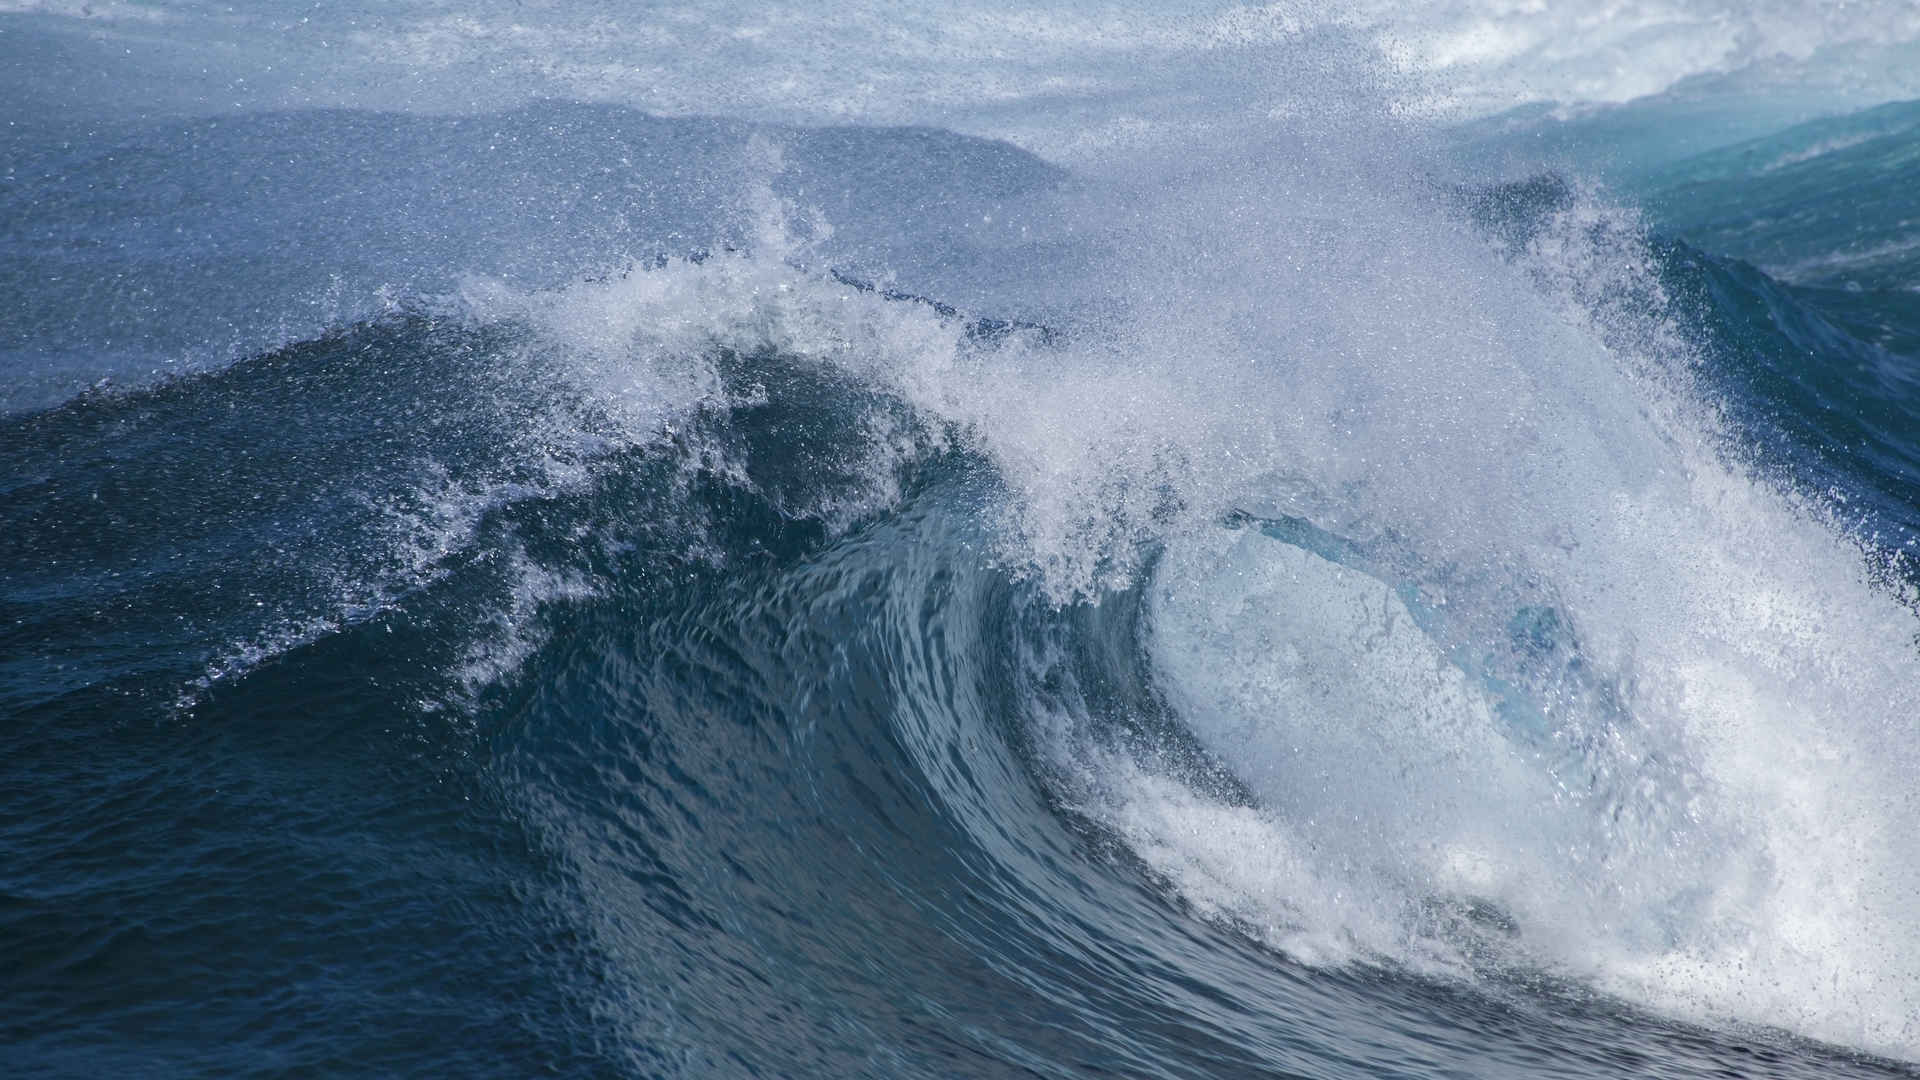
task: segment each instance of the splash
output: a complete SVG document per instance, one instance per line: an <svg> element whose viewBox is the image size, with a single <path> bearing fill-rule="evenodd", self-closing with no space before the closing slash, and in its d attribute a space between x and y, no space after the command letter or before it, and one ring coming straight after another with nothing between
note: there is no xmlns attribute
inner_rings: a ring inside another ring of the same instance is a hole
<svg viewBox="0 0 1920 1080"><path fill-rule="evenodd" d="M1011 209L1036 236L1077 239L1021 280L1048 280L1048 324L984 332L980 318L835 274L826 223L766 183L746 187L749 249L665 260L551 291L473 280L442 309L473 326L522 328L545 373L630 446L695 439L700 415L764 406L784 392L743 356L857 387L847 485L805 508L849 529L899 503L902 465L955 446L992 465L994 559L1054 605L1097 605L1124 590L1147 590L1142 646L1173 715L1252 797L1225 803L1105 738L1091 714L1029 716L1072 804L1113 830L1186 901L1310 962L1405 964L1467 978L1545 969L1687 1018L1754 1022L1903 1056L1920 1052L1912 988L1920 983L1913 810L1903 780L1919 765L1902 718L1920 714L1913 599L1819 499L1762 479L1694 373L1699 361L1635 219L1577 190L1538 227L1503 242L1472 223L1450 191L1426 180L1383 125L1357 133L1310 127L1219 155L1158 155ZM689 459L725 471L726 445L687 448ZM754 147L762 174L778 174L779 154Z"/></svg>

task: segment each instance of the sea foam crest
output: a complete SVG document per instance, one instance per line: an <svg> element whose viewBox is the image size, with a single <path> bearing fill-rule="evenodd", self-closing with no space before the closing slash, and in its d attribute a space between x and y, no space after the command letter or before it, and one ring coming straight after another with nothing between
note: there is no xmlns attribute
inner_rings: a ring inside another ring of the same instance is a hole
<svg viewBox="0 0 1920 1080"><path fill-rule="evenodd" d="M1351 184L1355 160L1305 154L1162 176L1085 205L1132 205L1136 212L1090 224L1107 256L1074 268L1099 314L981 348L960 315L854 287L805 264L810 251L769 227L757 251L686 260L544 295L470 289L468 309L528 322L574 359L576 374L649 428L729 393L710 361L716 350L765 351L862 379L994 463L1004 490L1001 555L1058 603L1097 602L1106 590L1147 582L1153 667L1180 719L1254 794L1255 807L1230 808L1103 744L1088 718L1035 717L1036 731L1081 780L1069 801L1106 822L1199 909L1229 916L1303 959L1365 957L1466 971L1486 957L1563 972L1681 1016L1764 1022L1877 1050L1914 1054L1920 949L1913 811L1903 787L1917 764L1903 718L1920 714L1914 611L1816 502L1755 479L1689 373L1697 358L1675 330L1633 225L1582 194L1520 249L1502 252L1417 179ZM877 463L912 450L875 440Z"/></svg>
<svg viewBox="0 0 1920 1080"><path fill-rule="evenodd" d="M1915 893L1914 811L1903 790L1916 762L1905 718L1920 709L1913 601L1814 500L1758 481L1732 460L1742 454L1688 375L1694 359L1652 293L1620 306L1589 287L1599 272L1644 285L1644 249L1578 220L1595 209L1580 201L1503 269L1433 244L1436 229L1402 230L1395 249L1366 246L1345 289L1305 291L1320 320L1315 338L1280 332L1273 344L1339 354L1338 364L1295 361L1273 394L1317 403L1282 454L1284 483L1217 489L1211 506L1237 500L1269 525L1229 530L1198 521L1172 532L1152 583L1152 645L1165 690L1197 736L1253 789L1277 838L1248 849L1308 852L1301 890L1335 888L1365 912L1341 923L1357 950L1403 960L1444 956L1460 929L1432 919L1433 902L1498 913L1498 950L1686 1016L1750 1020L1909 1056L1920 1046L1913 989L1920 974L1920 922L1901 898ZM1172 828L1147 848L1177 881L1194 874ZM1332 336L1357 301L1375 322Z"/></svg>

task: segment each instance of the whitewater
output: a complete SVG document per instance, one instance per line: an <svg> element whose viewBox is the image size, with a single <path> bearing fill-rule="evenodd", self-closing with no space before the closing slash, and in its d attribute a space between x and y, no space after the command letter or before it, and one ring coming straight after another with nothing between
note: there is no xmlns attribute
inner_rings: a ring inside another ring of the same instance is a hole
<svg viewBox="0 0 1920 1080"><path fill-rule="evenodd" d="M1 1L0 275L0 1060L12 1075L1177 1076L1912 1075L1920 1063L1920 205L1920 12L1910 4L1530 3L1167 5L398 4L375 14L301 6Z"/></svg>

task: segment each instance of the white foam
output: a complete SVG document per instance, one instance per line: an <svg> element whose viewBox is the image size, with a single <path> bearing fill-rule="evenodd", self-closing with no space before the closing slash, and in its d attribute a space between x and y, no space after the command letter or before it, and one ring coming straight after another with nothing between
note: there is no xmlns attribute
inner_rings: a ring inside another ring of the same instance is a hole
<svg viewBox="0 0 1920 1080"><path fill-rule="evenodd" d="M1851 70L1858 105L1920 93L1920 84L1891 62L1869 65L1863 52L1920 43L1920 14L1901 2L1831 7L1790 2L1612 0L1603 5L1492 0L1416 3L1110 3L1042 6L975 2L919 10L866 2L820 6L764 3L718 13L698 3L669 7L639 22L551 12L532 23L511 9L419 10L351 38L368 60L427 72L485 65L556 92L671 114L720 112L802 122L941 123L1062 155L1088 134L1085 121L1127 117L1173 130L1256 102L1298 57L1289 50L1310 35L1321 50L1340 37L1392 60L1403 76L1402 103L1468 113L1489 112L1531 101L1620 102L1671 89L1687 80L1753 71L1775 82L1826 78L1825 71ZM1205 72L1206 99L1187 94L1197 72ZM1185 98L1178 116L1163 104Z"/></svg>
<svg viewBox="0 0 1920 1080"><path fill-rule="evenodd" d="M1920 965L1915 809L1905 793L1916 755L1902 718L1920 714L1913 599L1875 583L1874 560L1813 500L1760 483L1724 458L1731 438L1693 384L1692 364L1628 218L1581 199L1510 265L1415 184L1314 143L1296 154L1167 177L1084 204L1131 211L1090 227L1110 257L1078 270L1106 297L1105 313L1067 327L1069 345L970 349L958 319L854 289L796 266L792 248L715 258L515 302L615 378L655 387L708 385L677 370L713 347L778 349L895 393L995 462L1006 487L1001 554L1063 603L1133 579L1154 544L1168 546L1152 585L1157 670L1192 730L1262 798L1259 808L1234 808L1182 788L1059 716L1036 720L1058 758L1080 774L1078 804L1109 823L1192 904L1322 963L1359 955L1460 971L1461 920L1435 919L1433 905L1491 905L1513 921L1509 959L1573 974L1637 1001L1694 1018L1759 1022L1903 1056L1920 1052L1913 1025ZM1523 732L1499 714L1487 674L1522 661L1509 628L1517 612L1550 608L1566 624L1581 673L1533 688L1545 727ZM1267 536L1222 531L1221 514L1250 507L1300 517L1378 550L1376 565L1344 567ZM1367 188L1331 184L1371 174Z"/></svg>
<svg viewBox="0 0 1920 1080"><path fill-rule="evenodd" d="M1660 326L1659 296L1637 292L1638 316L1593 287L1594 268L1639 281L1632 245L1586 243L1592 228L1549 229L1529 254L1531 284L1439 243L1445 231L1398 222L1397 245L1346 215L1313 264L1337 289L1292 277L1293 243L1240 243L1261 270L1246 275L1311 315L1263 316L1251 291L1209 275L1199 306L1209 327L1254 319L1268 348L1336 358L1279 360L1204 334L1196 357L1166 334L1157 346L1214 376L1223 350L1241 365L1273 363L1272 404L1232 377L1186 459L1241 451L1241 413L1284 435L1266 453L1279 482L1217 468L1193 477L1197 508L1260 503L1362 539L1391 538L1380 567L1344 567L1252 530L1231 535L1204 521L1167 532L1169 551L1154 580L1154 654L1183 718L1315 852L1311 874L1361 896L1382 879L1401 883L1367 918L1407 918L1417 894L1488 899L1513 917L1523 954L1636 999L1697 1018L1752 1020L1906 1056L1920 1053L1920 919L1912 907L1920 819L1906 791L1917 754L1902 718L1920 714L1913 598L1874 584L1873 561L1812 502L1759 484L1720 456L1728 436L1691 395L1690 358ZM1582 751L1562 758L1500 720L1468 672L1477 657L1513 650L1506 622L1528 605L1550 606L1576 630L1584 671L1608 692L1545 699L1554 746ZM1446 610L1423 627L1395 589L1413 587ZM1184 860L1147 845L1149 856L1185 881Z"/></svg>
<svg viewBox="0 0 1920 1080"><path fill-rule="evenodd" d="M377 19L289 4L211 11L197 4L12 0L0 13L141 26L121 85L129 110L180 99L200 110L333 106L469 113L548 96L616 103L666 115L720 115L801 123L932 124L1010 140L1057 158L1085 159L1137 141L1142 130L1169 135L1307 107L1333 69L1391 66L1393 85L1380 87L1404 109L1472 116L1530 102L1615 103L1726 77L1753 88L1816 87L1830 108L1920 96L1920 13L1903 0L1825 5L1786 0L1608 0L1604 3L1492 0L1237 3L1125 0L1043 5L977 0L918 9L868 0L827 5L770 0L719 7L704 3L655 4L644 18L612 18L593 9L545 5L535 17L505 0L481 0L454 11L429 0L385 5Z"/></svg>
<svg viewBox="0 0 1920 1080"><path fill-rule="evenodd" d="M446 305L463 319L531 327L534 354L636 445L670 437L699 408L731 408L766 390L725 385L716 352L764 353L862 381L992 462L1005 486L998 557L1063 604L1138 580L1156 547L1166 552L1152 583L1153 661L1184 721L1261 799L1251 810L1207 798L1108 748L1076 718L1034 717L1054 754L1084 776L1079 798L1192 903L1310 959L1372 957L1458 970L1459 927L1432 917L1433 905L1491 903L1513 920L1512 954L1684 1016L1761 1022L1907 1057L1920 1056L1919 811L1909 797L1920 689L1913 600L1874 583L1870 557L1814 501L1770 488L1725 459L1731 438L1702 396L1631 219L1582 196L1511 262L1464 224L1420 174L1416 132L1336 111L1296 123L1273 119L1212 153L1203 137L1108 167L1036 216L1035 248L1070 236L1072 254L1020 264L1057 296L1064 345L1017 333L996 348L970 344L963 319L846 285L815 266L804 212L748 185L755 248L535 294L478 281ZM1570 629L1582 673L1540 684L1544 730L1527 734L1500 712L1490 676L1522 663L1509 628L1518 612L1551 609ZM1376 550L1369 566L1346 566L1219 520L1236 508L1299 518ZM869 435L870 509L892 500L894 465L925 446L877 425ZM532 578L525 607L584 586Z"/></svg>

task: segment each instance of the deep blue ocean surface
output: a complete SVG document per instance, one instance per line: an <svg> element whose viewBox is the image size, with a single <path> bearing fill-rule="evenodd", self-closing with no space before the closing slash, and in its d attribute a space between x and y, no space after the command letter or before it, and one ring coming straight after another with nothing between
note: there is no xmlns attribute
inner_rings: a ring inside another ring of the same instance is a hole
<svg viewBox="0 0 1920 1080"><path fill-rule="evenodd" d="M1841 1077L1920 1071L1920 90L1910 8L1862 6L1844 21L1779 8L1493 5L880 8L407 4L388 11L0 1L0 1066L6 1076Z"/></svg>

